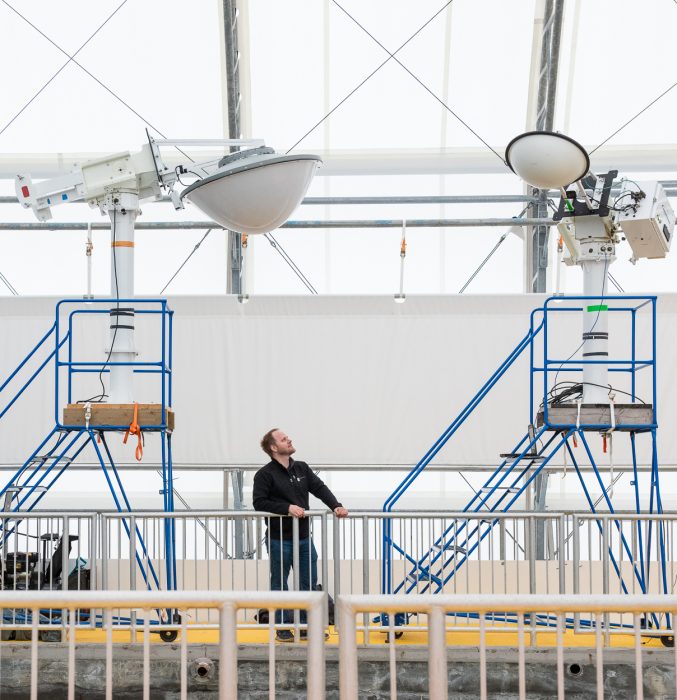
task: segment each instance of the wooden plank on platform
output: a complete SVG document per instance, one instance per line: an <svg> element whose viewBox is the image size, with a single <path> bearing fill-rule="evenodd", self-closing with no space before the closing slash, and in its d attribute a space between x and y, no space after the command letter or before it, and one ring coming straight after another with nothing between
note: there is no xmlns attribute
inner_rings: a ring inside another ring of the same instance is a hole
<svg viewBox="0 0 677 700"><path fill-rule="evenodd" d="M133 420L135 404L123 404L93 403L90 406L91 413L90 426L129 426ZM137 420L140 426L144 427L160 426L162 422L162 408L160 404L138 404L138 416ZM84 427L86 423L85 416L85 403L69 404L63 410L63 424L68 426ZM166 421L168 430L174 431L175 416L174 411L170 408L166 408Z"/></svg>

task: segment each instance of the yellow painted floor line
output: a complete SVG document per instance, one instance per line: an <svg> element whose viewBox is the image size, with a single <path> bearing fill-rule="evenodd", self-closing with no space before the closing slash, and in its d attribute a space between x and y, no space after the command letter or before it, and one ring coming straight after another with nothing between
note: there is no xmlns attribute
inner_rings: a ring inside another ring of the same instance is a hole
<svg viewBox="0 0 677 700"><path fill-rule="evenodd" d="M506 627L505 631L486 631L486 645L488 649L505 647L516 648L518 644L518 634L515 627ZM479 646L480 642L479 630L470 628L466 630L451 630L446 635L448 647L458 647ZM556 648L556 632L551 630L530 632L528 627L525 631L525 643L528 648ZM427 632L414 627L401 626L396 628L396 632L403 632L402 636L394 641L397 646L419 645L427 646ZM594 632L576 633L572 630L565 630L563 636L565 648L595 648L596 641ZM238 630L237 637L238 644L255 644L264 645L269 643L269 628L263 625L261 629L250 629ZM192 629L188 625L187 640L189 644L217 644L219 639L218 630ZM76 644L106 644L106 633L100 629L82 629L76 630ZM114 644L143 643L143 631L138 629L133 640L130 631L113 631L112 638ZM632 648L634 644L634 636L630 634L611 634L608 645L613 648ZM379 630L369 631L368 644L376 646L386 643L386 632ZM658 636L642 634L642 646L661 648L663 644ZM334 627L330 627L326 645L339 645L339 635ZM150 642L154 644L165 644L158 633L151 633ZM356 640L358 644L365 644L364 631L358 631ZM276 646L291 646L288 642L276 642ZM12 641L4 643L18 643Z"/></svg>

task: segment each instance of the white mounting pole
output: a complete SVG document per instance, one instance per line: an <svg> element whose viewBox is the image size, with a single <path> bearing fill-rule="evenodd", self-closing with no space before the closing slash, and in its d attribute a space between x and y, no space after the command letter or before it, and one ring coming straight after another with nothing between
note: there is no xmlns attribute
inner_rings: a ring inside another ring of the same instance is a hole
<svg viewBox="0 0 677 700"><path fill-rule="evenodd" d="M92 254L93 250L92 231L91 223L89 222L87 230L86 252L87 270L87 285L85 298L89 299L93 298L92 291Z"/></svg>
<svg viewBox="0 0 677 700"><path fill-rule="evenodd" d="M583 294L592 298L584 301L583 316L582 359L606 362L608 358L608 310L607 289L608 271L615 258L615 245L607 234L602 220L597 217L586 217L576 221L577 237L580 242L581 255L578 262L583 272ZM584 364L583 369L583 404L609 404L608 364Z"/></svg>
<svg viewBox="0 0 677 700"><path fill-rule="evenodd" d="M131 299L134 295L134 226L136 217L140 212L138 194L133 192L117 192L108 196L101 208L109 213L111 221L111 296L115 299ZM134 341L134 308L123 302L112 307L110 313L110 341L109 350L111 363L119 362L132 363L136 356ZM133 375L133 367L129 365L118 366L110 364L110 376L109 403L129 404L134 402Z"/></svg>
<svg viewBox="0 0 677 700"><path fill-rule="evenodd" d="M406 251L406 232L407 224L406 220L402 220L402 233L400 251L400 256L401 260L400 267L399 292L394 296L396 303L401 303L405 301L406 297L404 290L404 278Z"/></svg>
<svg viewBox="0 0 677 700"><path fill-rule="evenodd" d="M583 318L583 338L582 355L584 360L593 360L606 361L608 357L608 315L606 299L606 291L608 263L601 261L594 262L590 261L582 263L584 283L584 296L599 297L584 301ZM608 404L608 366L604 364L584 364L583 369L583 403L602 404Z"/></svg>

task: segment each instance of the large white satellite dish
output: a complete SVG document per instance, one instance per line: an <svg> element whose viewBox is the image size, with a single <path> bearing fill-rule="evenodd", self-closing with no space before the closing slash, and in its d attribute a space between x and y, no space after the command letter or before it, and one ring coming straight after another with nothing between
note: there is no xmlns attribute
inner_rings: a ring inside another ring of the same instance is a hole
<svg viewBox="0 0 677 700"><path fill-rule="evenodd" d="M590 161L586 149L572 138L559 133L544 131L531 131L522 134L513 139L506 148L505 156L507 164L525 182L539 189L561 188L584 177L590 168Z"/></svg>
<svg viewBox="0 0 677 700"><path fill-rule="evenodd" d="M261 234L274 230L285 222L301 202L317 169L322 161L318 156L305 154L279 155L269 148L264 147L239 152L222 158L216 172L189 185L181 194L182 200L187 199L218 224L232 231L249 234Z"/></svg>

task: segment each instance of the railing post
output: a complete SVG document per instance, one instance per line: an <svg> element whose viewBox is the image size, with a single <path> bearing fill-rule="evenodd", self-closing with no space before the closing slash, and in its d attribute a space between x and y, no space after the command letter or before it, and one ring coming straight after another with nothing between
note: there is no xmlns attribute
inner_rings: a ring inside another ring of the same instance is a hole
<svg viewBox="0 0 677 700"><path fill-rule="evenodd" d="M602 551L600 555L600 559L602 563L603 571L603 594L608 596L609 590L609 559L608 555L609 551L609 520L605 518L603 521L602 544ZM603 615L606 644L609 644L610 627L609 626L610 619L609 614L605 612ZM621 568L619 577L622 583L623 572ZM622 566L622 560L619 565Z"/></svg>
<svg viewBox="0 0 677 700"><path fill-rule="evenodd" d="M69 548L69 530L70 524L68 515L64 515L62 521L62 541L61 564L61 575L62 579L61 586L62 590L68 590Z"/></svg>
<svg viewBox="0 0 677 700"><path fill-rule="evenodd" d="M295 517L292 517L292 530L293 560L292 564L293 572L293 590L297 592L300 590L300 574L299 567L300 563L299 548L299 519ZM300 622L300 613L298 608L295 608L293 614L293 619L295 630L298 635L298 631ZM282 558L284 560L284 552Z"/></svg>
<svg viewBox="0 0 677 700"><path fill-rule="evenodd" d="M536 553L535 540L536 530L533 516L527 516L526 524L528 525L528 549L529 571L529 590L531 594L536 593Z"/></svg>
<svg viewBox="0 0 677 700"><path fill-rule="evenodd" d="M101 520L101 528L100 532L101 536L101 573L102 589L107 591L108 587L108 529L108 520L104 514L100 514Z"/></svg>
<svg viewBox="0 0 677 700"><path fill-rule="evenodd" d="M219 700L236 700L238 691L237 686L238 677L237 670L236 608L233 602L227 602L220 608L219 615Z"/></svg>
<svg viewBox="0 0 677 700"><path fill-rule="evenodd" d="M564 531L566 520L566 515L563 514L558 517L558 555L559 577L559 593L564 595L566 587L566 569L565 546L565 538Z"/></svg>
<svg viewBox="0 0 677 700"><path fill-rule="evenodd" d="M369 549L369 520L368 516L362 516L362 523L363 532L362 543L362 577L363 595L370 595L370 573L369 569L370 565ZM368 643L368 632L366 629L369 623L369 613L363 613L363 623L365 627L364 638L365 643Z"/></svg>
<svg viewBox="0 0 677 700"><path fill-rule="evenodd" d="M335 516L332 518L333 536L333 549L332 553L333 559L334 583L333 581L334 597L335 601L338 600L338 596L340 595L340 545L341 539L340 526L340 522Z"/></svg>
<svg viewBox="0 0 677 700"><path fill-rule="evenodd" d="M325 668L324 641L324 624L327 608L327 597L326 592L319 603L314 602L308 611L307 617L308 627L308 662L307 688L309 700L323 700L326 693Z"/></svg>
<svg viewBox="0 0 677 700"><path fill-rule="evenodd" d="M433 605L428 614L429 657L428 662L428 674L429 696L430 700L447 700L448 695L447 690L447 669L446 646L445 614L443 609L437 605Z"/></svg>
<svg viewBox="0 0 677 700"><path fill-rule="evenodd" d="M68 591L69 565L69 551L70 547L69 532L70 527L68 515L64 515L62 523L62 537L61 542L62 546L61 561L61 587L63 591ZM65 635L66 625L68 617L66 608L61 609L61 642L65 642ZM50 612L50 623L52 621Z"/></svg>
<svg viewBox="0 0 677 700"><path fill-rule="evenodd" d="M355 614L351 605L343 597L337 597L336 601L338 617L341 631L341 642L339 646L339 682L340 700L358 700L358 664L357 655Z"/></svg>
<svg viewBox="0 0 677 700"><path fill-rule="evenodd" d="M129 546L129 562L130 572L129 576L130 590L136 590L136 517L131 514L130 519ZM131 610L131 637L130 641L134 643L136 636L136 627L137 617L136 610ZM145 618L148 613L144 613Z"/></svg>
<svg viewBox="0 0 677 700"><path fill-rule="evenodd" d="M580 593L580 535L579 531L580 527L579 518L576 514L572 514L573 540L573 569L572 573L573 579L573 590L574 594ZM574 629L578 632L580 625L580 613L575 611L574 614Z"/></svg>
<svg viewBox="0 0 677 700"><path fill-rule="evenodd" d="M322 575L322 586L324 591L328 592L328 517L326 512L323 512L321 516L321 535L322 557L321 561ZM323 617L325 625L328 626L329 622L328 617L328 604L325 604L324 608L325 612Z"/></svg>

